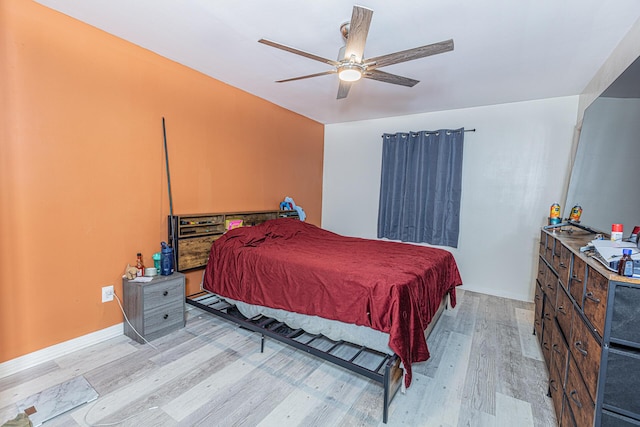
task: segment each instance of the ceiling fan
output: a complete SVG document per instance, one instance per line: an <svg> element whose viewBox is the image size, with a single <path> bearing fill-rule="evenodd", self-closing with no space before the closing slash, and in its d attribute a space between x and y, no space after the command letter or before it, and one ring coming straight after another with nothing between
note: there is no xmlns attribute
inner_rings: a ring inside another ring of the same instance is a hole
<svg viewBox="0 0 640 427"><path fill-rule="evenodd" d="M420 81L378 70L382 67L446 52L453 50L453 39L419 47L371 58L364 59L364 50L372 15L374 10L354 5L351 20L341 25L340 31L347 44L340 49L337 61L325 58L288 46L266 39L259 39L260 43L280 49L331 65L332 69L318 73L276 81L281 83L337 73L339 77L339 86L337 99L346 98L353 82L365 78L371 79L383 82L411 87L415 86Z"/></svg>

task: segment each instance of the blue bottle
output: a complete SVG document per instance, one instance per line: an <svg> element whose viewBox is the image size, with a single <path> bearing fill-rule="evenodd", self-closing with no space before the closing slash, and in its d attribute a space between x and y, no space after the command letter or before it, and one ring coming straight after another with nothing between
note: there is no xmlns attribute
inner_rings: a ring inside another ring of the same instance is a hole
<svg viewBox="0 0 640 427"><path fill-rule="evenodd" d="M161 268L160 273L165 276L173 274L173 248L169 247L166 242L161 242L161 261L160 259Z"/></svg>

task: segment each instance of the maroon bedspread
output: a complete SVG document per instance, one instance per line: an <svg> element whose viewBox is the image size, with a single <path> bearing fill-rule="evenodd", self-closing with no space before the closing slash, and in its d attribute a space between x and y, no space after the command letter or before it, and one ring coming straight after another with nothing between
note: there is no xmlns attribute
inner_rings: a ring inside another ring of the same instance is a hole
<svg viewBox="0 0 640 427"><path fill-rule="evenodd" d="M245 302L369 327L390 334L389 346L401 359L406 370L405 383L408 387L411 380L411 363L428 360L429 353L423 331L431 320L445 294L450 293L452 307L456 305L455 286L463 284L453 255L446 250L400 243L341 236L295 219L277 219L255 226L231 230L213 243L204 278L204 288L219 295Z"/></svg>

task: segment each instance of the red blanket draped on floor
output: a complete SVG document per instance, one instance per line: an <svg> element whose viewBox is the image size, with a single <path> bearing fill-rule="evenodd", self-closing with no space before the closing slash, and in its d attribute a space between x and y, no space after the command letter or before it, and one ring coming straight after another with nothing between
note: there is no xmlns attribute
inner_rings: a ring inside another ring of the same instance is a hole
<svg viewBox="0 0 640 427"><path fill-rule="evenodd" d="M213 243L204 278L204 288L219 295L252 304L281 309L369 327L390 334L389 346L401 359L406 370L405 385L411 382L411 363L428 360L429 353L423 331L432 319L444 295L450 294L451 305L455 306L455 287L462 282L453 254L441 249L394 242L347 237L333 233L295 219L277 219L255 226L231 230Z"/></svg>

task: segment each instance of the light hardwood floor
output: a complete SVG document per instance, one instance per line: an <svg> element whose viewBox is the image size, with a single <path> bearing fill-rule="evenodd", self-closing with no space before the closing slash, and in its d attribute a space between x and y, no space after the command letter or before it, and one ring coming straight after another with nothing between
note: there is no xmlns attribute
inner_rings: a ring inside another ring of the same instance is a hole
<svg viewBox="0 0 640 427"><path fill-rule="evenodd" d="M119 426L382 426L382 387L378 384L272 340L267 340L264 353L260 353L260 337L199 310L191 309L185 328L152 342L159 351L121 336L18 373L0 380L0 423L17 415L16 401L82 374L100 395L99 399L60 416L44 426L83 426L87 424L108 423L134 416ZM388 426L556 426L551 399L547 395L547 372L533 331L533 304L458 290L458 307L445 312L429 339L430 359L414 366L414 379L406 394L398 393L391 405Z"/></svg>

